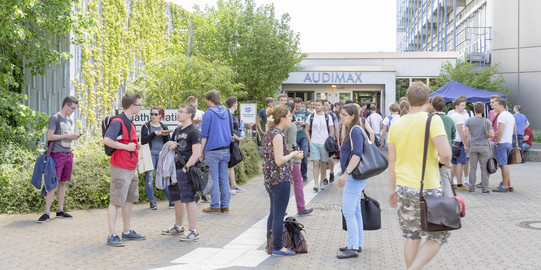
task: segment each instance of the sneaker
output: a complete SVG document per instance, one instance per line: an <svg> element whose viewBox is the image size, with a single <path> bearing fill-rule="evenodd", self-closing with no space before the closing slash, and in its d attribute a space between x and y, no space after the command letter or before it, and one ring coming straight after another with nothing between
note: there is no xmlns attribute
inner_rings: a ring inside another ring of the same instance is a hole
<svg viewBox="0 0 541 270"><path fill-rule="evenodd" d="M349 248L346 247L340 247L339 250L340 251L344 252L345 251ZM356 250L354 249L352 250L355 250L357 252L362 252L362 247L358 247L360 248Z"/></svg>
<svg viewBox="0 0 541 270"><path fill-rule="evenodd" d="M193 241L199 239L199 233L197 231L193 230L190 230L184 234L181 235L179 239L180 241L185 242Z"/></svg>
<svg viewBox="0 0 541 270"><path fill-rule="evenodd" d="M45 213L46 214L44 214L39 218L37 222L40 223L45 223L49 221L50 219L50 215Z"/></svg>
<svg viewBox="0 0 541 270"><path fill-rule="evenodd" d="M335 179L334 178L334 173L330 173L329 182L332 183L333 183Z"/></svg>
<svg viewBox="0 0 541 270"><path fill-rule="evenodd" d="M496 192L505 193L509 192L509 189L502 186L498 186L497 188L492 190L492 192Z"/></svg>
<svg viewBox="0 0 541 270"><path fill-rule="evenodd" d="M508 189L509 192L514 192L514 188L511 186L509 186ZM501 181L498 187L499 188L503 188L503 181Z"/></svg>
<svg viewBox="0 0 541 270"><path fill-rule="evenodd" d="M325 178L323 181L323 185L325 186L329 184L329 181Z"/></svg>
<svg viewBox="0 0 541 270"><path fill-rule="evenodd" d="M113 246L116 247L123 247L124 245L123 241L121 240L117 234L113 234L113 235L108 236L107 241L107 245Z"/></svg>
<svg viewBox="0 0 541 270"><path fill-rule="evenodd" d="M168 208L170 209L174 209L174 202L170 202Z"/></svg>
<svg viewBox="0 0 541 270"><path fill-rule="evenodd" d="M229 190L230 194L231 195L235 195L236 193L236 191L232 189Z"/></svg>
<svg viewBox="0 0 541 270"><path fill-rule="evenodd" d="M307 182L308 181L308 177L307 176L303 176L303 182Z"/></svg>
<svg viewBox="0 0 541 270"><path fill-rule="evenodd" d="M236 191L236 193L241 193L245 191L246 190L241 188L237 186L236 187L232 187L232 189Z"/></svg>
<svg viewBox="0 0 541 270"><path fill-rule="evenodd" d="M185 230L183 226L177 226L176 224L171 227L171 228L164 230L162 230L162 235L176 235L181 234L185 232Z"/></svg>
<svg viewBox="0 0 541 270"><path fill-rule="evenodd" d="M483 189L482 194L490 194L490 190L484 190Z"/></svg>
<svg viewBox="0 0 541 270"><path fill-rule="evenodd" d="M56 217L59 218L68 219L72 219L73 217L73 216L69 214L62 210L61 211L57 211L56 213Z"/></svg>
<svg viewBox="0 0 541 270"><path fill-rule="evenodd" d="M317 193L319 190L319 185L316 184L316 186L315 184L313 190Z"/></svg>
<svg viewBox="0 0 541 270"><path fill-rule="evenodd" d="M356 250L352 249L347 249L341 253L337 255L337 258L340 259L354 258L358 257L358 252Z"/></svg>
<svg viewBox="0 0 541 270"><path fill-rule="evenodd" d="M325 190L326 185L320 185L320 190Z"/></svg>
<svg viewBox="0 0 541 270"><path fill-rule="evenodd" d="M138 234L135 231L131 230L127 233L122 232L122 239L129 240L145 240L146 238L145 236Z"/></svg>
<svg viewBox="0 0 541 270"><path fill-rule="evenodd" d="M150 202L150 209L153 210L157 210L157 206L156 202Z"/></svg>
<svg viewBox="0 0 541 270"><path fill-rule="evenodd" d="M272 251L272 256L290 256L295 255L295 252L289 249L285 250L287 251L275 250Z"/></svg>
<svg viewBox="0 0 541 270"><path fill-rule="evenodd" d="M475 185L477 188L482 188L482 184L480 183L479 183Z"/></svg>
<svg viewBox="0 0 541 270"><path fill-rule="evenodd" d="M202 211L205 213L220 213L221 211L221 209L220 208L216 208L208 207L209 208L204 208Z"/></svg>
<svg viewBox="0 0 541 270"><path fill-rule="evenodd" d="M303 211L298 213L299 216L302 216L310 214L313 210L313 208L308 208L310 209L306 209Z"/></svg>

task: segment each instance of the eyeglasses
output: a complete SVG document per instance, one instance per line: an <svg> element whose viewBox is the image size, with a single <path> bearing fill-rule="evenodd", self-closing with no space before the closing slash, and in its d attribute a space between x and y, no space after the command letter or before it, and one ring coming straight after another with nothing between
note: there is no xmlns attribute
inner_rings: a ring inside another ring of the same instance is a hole
<svg viewBox="0 0 541 270"><path fill-rule="evenodd" d="M151 116L159 116L159 113L150 113Z"/></svg>
<svg viewBox="0 0 541 270"><path fill-rule="evenodd" d="M77 108L77 106L71 106L70 107L72 110L76 110Z"/></svg>

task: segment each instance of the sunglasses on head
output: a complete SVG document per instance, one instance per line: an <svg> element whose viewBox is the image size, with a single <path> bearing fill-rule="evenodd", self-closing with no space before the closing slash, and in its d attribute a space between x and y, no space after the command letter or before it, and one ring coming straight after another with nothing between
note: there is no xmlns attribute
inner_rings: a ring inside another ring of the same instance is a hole
<svg viewBox="0 0 541 270"><path fill-rule="evenodd" d="M159 113L150 113L151 116L159 116Z"/></svg>

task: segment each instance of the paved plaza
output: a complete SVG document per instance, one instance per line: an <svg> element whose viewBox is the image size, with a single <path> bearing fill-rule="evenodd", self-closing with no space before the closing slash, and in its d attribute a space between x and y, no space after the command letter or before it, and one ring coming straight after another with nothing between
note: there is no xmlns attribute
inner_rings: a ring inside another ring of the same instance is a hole
<svg viewBox="0 0 541 270"><path fill-rule="evenodd" d="M178 242L178 236L161 235L161 230L170 227L174 222L173 210L167 208L167 202L159 202L157 211L149 210L147 204L134 205L132 228L147 237L146 241L126 242L126 247L118 248L106 246L107 228L107 209L69 211L75 218L71 220L54 219L44 224L35 223L41 213L22 215L0 215L0 269L404 269L403 248L405 241L400 234L395 209L388 207L387 196L389 190L387 172L369 180L366 193L380 202L382 209L382 229L365 232L363 251L357 259L337 260L338 247L346 246L346 232L341 230L341 216L340 209L342 190L336 186L336 182L317 194L312 191L313 182L305 183L305 193L308 206L316 209L311 215L297 218L305 227L309 253L288 257L270 257L264 252L265 240L264 235L269 205L268 196L264 188L262 174L258 175L242 186L246 192L232 196L231 211L227 214L205 214L200 211L209 205L205 203L198 203L198 229L201 235L199 240L190 243ZM444 247L426 269L539 269L541 264L541 205L540 201L541 183L541 163L529 162L525 164L511 166L512 183L515 188L515 193L482 195L479 189L476 194L458 192L466 204L466 216L462 221L462 229L454 232ZM495 187L501 178L499 170L491 179L491 187ZM297 213L293 197L287 211L289 216ZM118 233L122 229L119 212Z"/></svg>

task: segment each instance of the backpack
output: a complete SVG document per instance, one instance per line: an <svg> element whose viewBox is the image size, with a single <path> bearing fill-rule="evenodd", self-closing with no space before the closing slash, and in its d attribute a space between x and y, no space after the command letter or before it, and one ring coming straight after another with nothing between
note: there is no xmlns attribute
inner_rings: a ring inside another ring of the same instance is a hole
<svg viewBox="0 0 541 270"><path fill-rule="evenodd" d="M187 174L192 192L200 191L204 194L208 194L213 188L212 179L209 177L210 171L209 167L206 161L197 160L194 166L189 167Z"/></svg>
<svg viewBox="0 0 541 270"><path fill-rule="evenodd" d="M307 244L305 238L302 232L304 230L304 226L300 223L293 217L287 217L284 221L282 236L283 246L297 253L308 253ZM267 240L267 253L272 254L273 247L272 240L272 233Z"/></svg>
<svg viewBox="0 0 541 270"><path fill-rule="evenodd" d="M127 125L127 122L130 122L128 118L122 113L121 114L114 116L107 116L101 121L102 137L103 139L110 124L114 119L119 118L124 124L124 125L128 131L128 135L130 142L131 140L131 123ZM106 155L111 156L117 149L108 146L104 144L104 148ZM122 133L122 128L121 130L121 135Z"/></svg>

